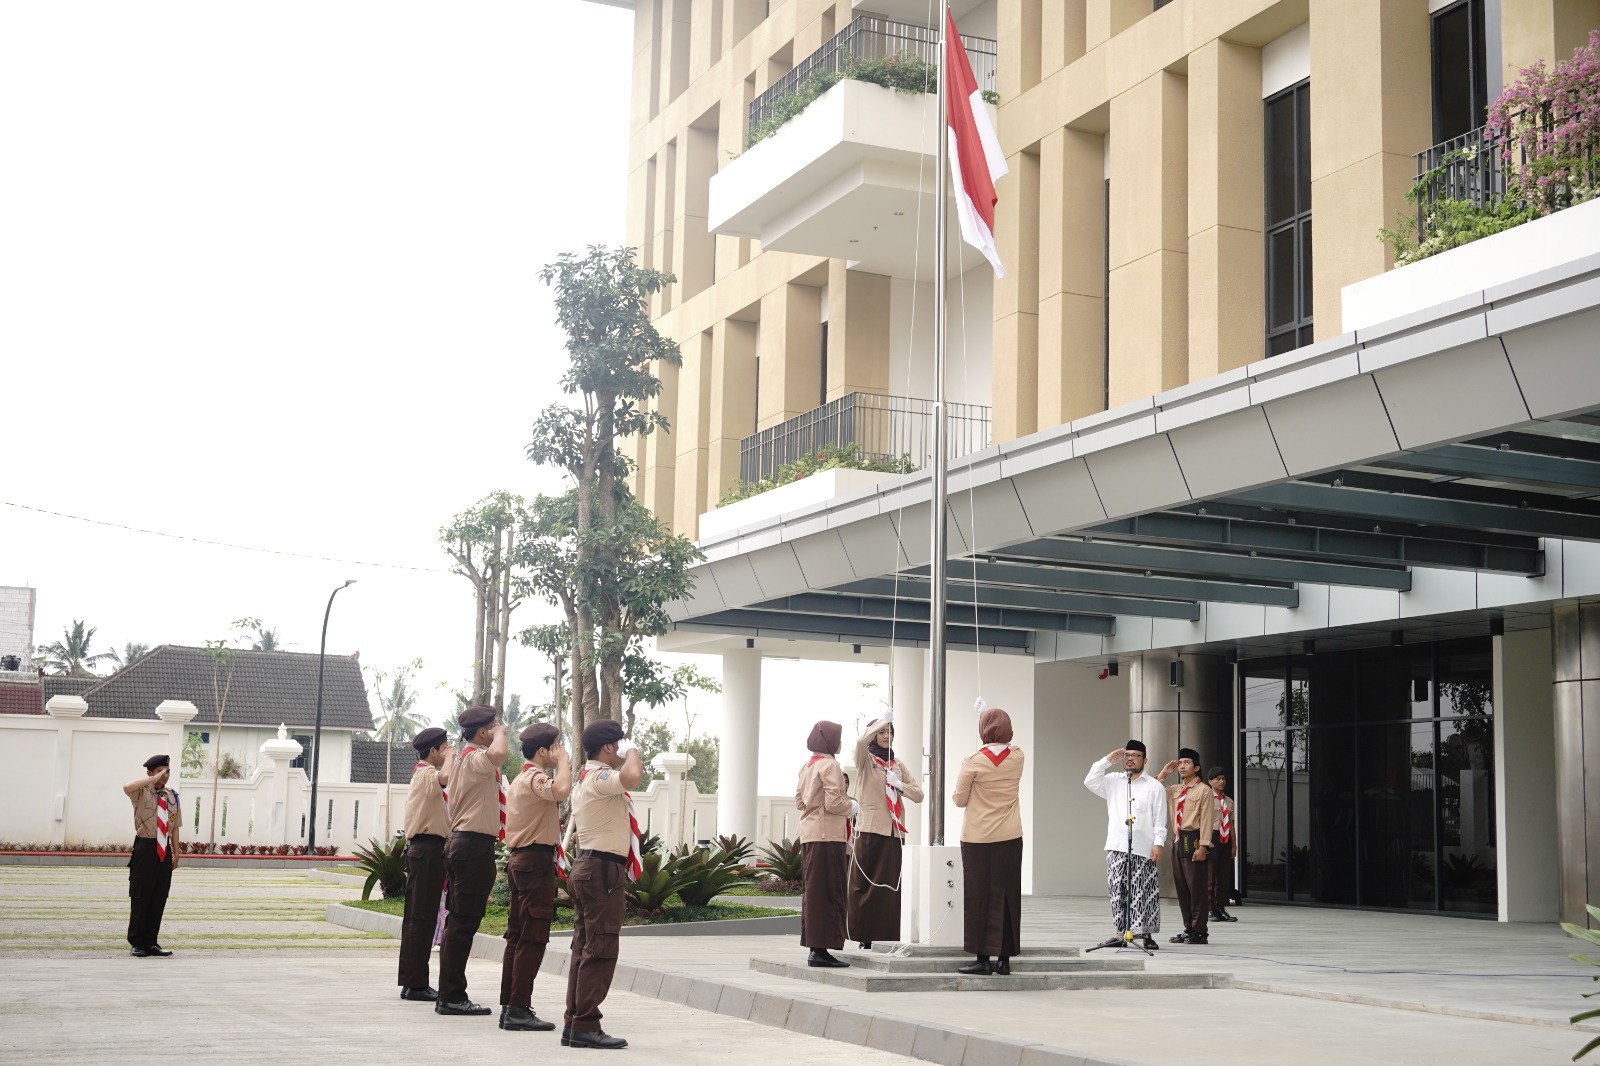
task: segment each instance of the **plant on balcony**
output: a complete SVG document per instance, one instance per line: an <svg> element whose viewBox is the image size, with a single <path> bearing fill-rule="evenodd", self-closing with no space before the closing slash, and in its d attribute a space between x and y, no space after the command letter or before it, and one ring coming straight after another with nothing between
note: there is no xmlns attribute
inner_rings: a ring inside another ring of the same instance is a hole
<svg viewBox="0 0 1600 1066"><path fill-rule="evenodd" d="M907 93L932 93L937 91L937 67L912 53L898 52L889 56L867 60L852 59L839 71L817 71L799 85L794 92L776 101L766 116L750 130L749 143L753 145L770 136L842 80L858 80ZM992 90L983 90L984 101L998 105L999 95Z"/></svg>
<svg viewBox="0 0 1600 1066"><path fill-rule="evenodd" d="M1600 31L1591 31L1588 44L1547 70L1543 60L1521 71L1518 78L1490 105L1482 148L1465 148L1445 153L1436 166L1424 172L1405 196L1412 213L1401 213L1395 229L1381 229L1378 237L1394 249L1396 266L1405 265L1600 196ZM1486 197L1483 202L1444 195L1430 195L1453 167L1472 166L1489 173L1494 161L1478 155L1497 152L1505 176L1504 191Z"/></svg>
<svg viewBox="0 0 1600 1066"><path fill-rule="evenodd" d="M791 463L781 466L773 477L753 482L741 482L725 492L718 505L724 506L800 480L827 469L850 469L900 474L912 473L917 469L908 456L892 457L870 456L864 453L858 444L852 443L843 446L830 444Z"/></svg>

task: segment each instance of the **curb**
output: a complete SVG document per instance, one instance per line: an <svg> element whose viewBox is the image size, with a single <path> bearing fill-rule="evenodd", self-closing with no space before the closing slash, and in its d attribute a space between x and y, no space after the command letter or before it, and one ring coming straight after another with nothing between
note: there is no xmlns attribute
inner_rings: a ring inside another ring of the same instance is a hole
<svg viewBox="0 0 1600 1066"><path fill-rule="evenodd" d="M197 868L247 870L272 869L292 869L307 873L313 873L306 865L313 862L332 863L342 861L340 857L322 856L233 856L180 854L181 866ZM127 867L130 853L36 853L0 852L0 866L79 867Z"/></svg>
<svg viewBox="0 0 1600 1066"><path fill-rule="evenodd" d="M1107 1058L1060 1047L1004 1038L957 1027L922 1022L862 1008L840 1006L798 995L787 995L733 982L693 977L648 966L618 962L611 988L794 1032L858 1046L864 1046L947 1066L1141 1066L1128 1060ZM398 937L402 920L396 916L331 904L326 919L332 923ZM502 962L504 940L477 933L470 957ZM540 972L564 976L571 955L551 942ZM738 921L772 922L781 919L747 919Z"/></svg>

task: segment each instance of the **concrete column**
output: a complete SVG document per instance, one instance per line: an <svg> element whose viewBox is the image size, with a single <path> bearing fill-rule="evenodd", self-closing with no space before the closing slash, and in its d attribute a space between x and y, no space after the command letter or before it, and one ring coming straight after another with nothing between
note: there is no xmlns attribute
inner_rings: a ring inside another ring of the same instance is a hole
<svg viewBox="0 0 1600 1066"><path fill-rule="evenodd" d="M1088 50L1097 47L1151 13L1152 6L1149 0L1085 0L1085 43Z"/></svg>
<svg viewBox="0 0 1600 1066"><path fill-rule="evenodd" d="M1043 6L1041 13L1042 27L1040 73L1046 79L1085 54L1086 0L1055 0Z"/></svg>
<svg viewBox="0 0 1600 1066"><path fill-rule="evenodd" d="M1542 60L1548 67L1561 60L1570 60L1574 49L1586 45L1589 31L1600 26L1600 0L1500 0L1501 52L1504 66L1500 74L1503 84L1514 82L1522 69ZM1491 99L1498 93L1492 70L1489 88ZM1492 35L1495 28L1491 25L1485 28Z"/></svg>
<svg viewBox="0 0 1600 1066"><path fill-rule="evenodd" d="M761 652L754 649L741 649L722 653L722 740L718 777L718 834L747 837L762 847L766 841L755 841L761 698Z"/></svg>
<svg viewBox="0 0 1600 1066"><path fill-rule="evenodd" d="M1104 849L1106 828L1105 801L1082 786L1083 775L1092 763L1128 740L1131 671L1100 680L1100 663L1057 662L1034 667L1035 738L1027 756L1035 765L1049 768L1035 777L1034 802L1038 810L1051 812L1042 832L1048 835L1050 845L1033 849L1033 890L1035 894L1101 896L1105 891Z"/></svg>
<svg viewBox="0 0 1600 1066"><path fill-rule="evenodd" d="M49 792L51 805L50 842L57 844L64 843L67 821L67 807L71 793L71 767L75 725L88 711L88 703L80 697L73 695L56 695L45 704L46 714L55 719L58 730L54 762L51 774Z"/></svg>
<svg viewBox="0 0 1600 1066"><path fill-rule="evenodd" d="M1415 177L1415 154L1431 145L1429 64L1418 59L1429 55L1430 27L1426 0L1310 0L1311 71L1311 160L1313 223L1312 271L1314 334L1317 341L1341 334L1341 287L1385 271L1393 264L1392 249L1375 238L1379 228L1391 226Z"/></svg>
<svg viewBox="0 0 1600 1066"><path fill-rule="evenodd" d="M1188 355L1187 78L1164 70L1111 99L1110 186L1110 333L1111 337L1110 404L1112 408L1185 384L1188 373Z"/></svg>
<svg viewBox="0 0 1600 1066"><path fill-rule="evenodd" d="M994 282L994 344L992 356L993 393L992 440L997 445L1029 434L1037 430L1039 359L1040 158L1036 151L1024 150L1009 157L1009 172L997 185L996 230L997 246L1007 274Z"/></svg>
<svg viewBox="0 0 1600 1066"><path fill-rule="evenodd" d="M885 393L889 391L891 279L887 276L846 269L845 260L830 260L827 292L829 320L826 397L830 401L854 392Z"/></svg>
<svg viewBox="0 0 1600 1066"><path fill-rule="evenodd" d="M290 825L289 793L290 763L304 752L302 745L288 736L285 726L280 723L277 738L264 742L260 749L263 765L270 767L269 808L264 835L267 843L276 846L291 843L291 836L298 842L298 824Z"/></svg>
<svg viewBox="0 0 1600 1066"><path fill-rule="evenodd" d="M1188 72L1188 268L1189 272L1188 379L1199 380L1261 358L1264 332L1264 286L1239 282L1263 277L1263 150L1260 49L1216 39L1190 54Z"/></svg>
<svg viewBox="0 0 1600 1066"><path fill-rule="evenodd" d="M652 241L653 260L649 265L655 269L671 273L676 267L676 244L677 234L674 228L676 215L679 143L675 140L669 142L659 151L654 160L653 183L651 189L653 201L650 211L654 226ZM658 316L672 309L679 301L683 288L681 280L666 286L651 297L653 315Z"/></svg>
<svg viewBox="0 0 1600 1066"><path fill-rule="evenodd" d="M761 301L760 385L758 418L760 427L765 429L816 408L821 395L821 292L819 287L790 282L771 291Z"/></svg>
<svg viewBox="0 0 1600 1066"><path fill-rule="evenodd" d="M1600 764L1600 603L1557 604L1552 612L1554 740L1556 813L1560 882L1560 920L1581 925L1590 924L1584 904L1600 897L1600 774L1590 769Z"/></svg>
<svg viewBox="0 0 1600 1066"><path fill-rule="evenodd" d="M676 157L674 220L675 254L672 269L677 277L678 302L691 298L709 287L713 280L716 250L716 237L708 231L709 181L717 171L718 127L718 111L713 107L706 117L683 132Z"/></svg>
<svg viewBox="0 0 1600 1066"><path fill-rule="evenodd" d="M1003 103L1016 99L1039 83L1041 74L1043 7L1060 7L1063 0L999 0L997 15L998 32L997 87Z"/></svg>
<svg viewBox="0 0 1600 1066"><path fill-rule="evenodd" d="M1555 750L1550 630L1516 631L1493 638L1494 673L1493 724L1499 921L1553 922L1557 919L1559 887L1555 780L1550 757Z"/></svg>
<svg viewBox="0 0 1600 1066"><path fill-rule="evenodd" d="M1047 429L1103 409L1105 391L1104 328L1104 249L1105 245L1104 136L1063 127L1042 139L1040 154L1037 401L1037 429Z"/></svg>
<svg viewBox="0 0 1600 1066"><path fill-rule="evenodd" d="M712 331L706 330L681 345L683 364L678 370L678 392L677 415L672 427L670 438L675 455L675 468L673 485L672 528L693 539L697 537L697 519L717 501L708 498L708 471L713 339Z"/></svg>
<svg viewBox="0 0 1600 1066"><path fill-rule="evenodd" d="M754 322L726 320L713 327L707 462L707 505L713 503L739 480L739 451L742 440L755 432L755 370L757 326Z"/></svg>
<svg viewBox="0 0 1600 1066"><path fill-rule="evenodd" d="M675 439L680 427L679 389L682 367L660 362L653 369L661 383L661 389L649 405L668 419L669 430L657 430L642 438L637 438L638 479L644 486L637 494L646 507L654 514L665 519L673 518L676 498L677 447ZM679 345L686 356L690 344Z"/></svg>
<svg viewBox="0 0 1600 1066"><path fill-rule="evenodd" d="M896 647L891 649L890 701L894 711L896 735L896 753L905 764L908 774L915 778L927 789L926 757L928 743L924 702L928 667L928 654L924 649ZM907 842L925 844L927 819L921 803L906 803Z"/></svg>
<svg viewBox="0 0 1600 1066"><path fill-rule="evenodd" d="M664 107L677 98L689 84L691 48L691 0L662 0L661 55L659 105Z"/></svg>

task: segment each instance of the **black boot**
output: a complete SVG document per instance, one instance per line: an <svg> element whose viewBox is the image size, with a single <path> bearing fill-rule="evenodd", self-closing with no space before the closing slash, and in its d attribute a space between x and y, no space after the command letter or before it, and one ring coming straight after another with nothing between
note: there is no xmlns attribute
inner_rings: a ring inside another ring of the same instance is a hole
<svg viewBox="0 0 1600 1066"><path fill-rule="evenodd" d="M998 959L993 968L993 973L997 975L1007 976L1011 975L1010 957L1003 956Z"/></svg>
<svg viewBox="0 0 1600 1066"><path fill-rule="evenodd" d="M850 964L833 956L827 951L823 949L811 949L808 956L807 965L813 967L840 968L847 968Z"/></svg>
<svg viewBox="0 0 1600 1066"><path fill-rule="evenodd" d="M988 955L977 955L974 962L958 968L957 973L973 976L988 975L993 972Z"/></svg>
<svg viewBox="0 0 1600 1066"><path fill-rule="evenodd" d="M509 1030L532 1031L549 1031L555 1028L554 1023L539 1019L534 1011L529 1008L510 1006L503 1006L498 1028Z"/></svg>
<svg viewBox="0 0 1600 1066"><path fill-rule="evenodd" d="M872 951L872 942L869 940L859 941L859 945L862 950L868 951Z"/></svg>
<svg viewBox="0 0 1600 1066"><path fill-rule="evenodd" d="M575 1048L583 1048L613 1050L626 1048L628 1045L625 1039L608 1034L601 1030L585 1032L572 1032L568 1038L568 1046Z"/></svg>

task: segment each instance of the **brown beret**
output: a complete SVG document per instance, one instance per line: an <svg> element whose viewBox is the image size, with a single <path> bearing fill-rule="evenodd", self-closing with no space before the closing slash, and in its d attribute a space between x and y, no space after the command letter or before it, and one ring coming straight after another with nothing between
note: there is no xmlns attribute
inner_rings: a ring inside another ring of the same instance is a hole
<svg viewBox="0 0 1600 1066"><path fill-rule="evenodd" d="M592 723L583 731L582 740L586 756L591 757L608 744L616 743L624 738L625 734L621 723L611 719L601 719Z"/></svg>
<svg viewBox="0 0 1600 1066"><path fill-rule="evenodd" d="M151 770L170 766L170 756L165 754L161 754L150 757L143 764L144 768Z"/></svg>
<svg viewBox="0 0 1600 1066"><path fill-rule="evenodd" d="M558 743L560 735L557 727L549 723L540 722L529 725L518 734L524 758L531 758L540 748L549 748Z"/></svg>
<svg viewBox="0 0 1600 1066"><path fill-rule="evenodd" d="M469 734L492 723L498 714L493 707L485 706L473 706L462 711L459 717L459 723L464 735Z"/></svg>
<svg viewBox="0 0 1600 1066"><path fill-rule="evenodd" d="M445 730L439 727L430 727L418 733L411 743L414 748L421 754L425 754L447 741L447 734Z"/></svg>

